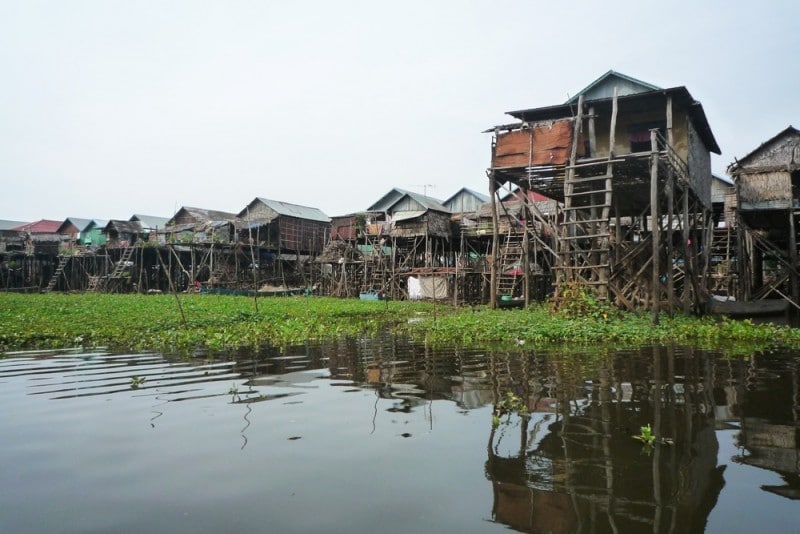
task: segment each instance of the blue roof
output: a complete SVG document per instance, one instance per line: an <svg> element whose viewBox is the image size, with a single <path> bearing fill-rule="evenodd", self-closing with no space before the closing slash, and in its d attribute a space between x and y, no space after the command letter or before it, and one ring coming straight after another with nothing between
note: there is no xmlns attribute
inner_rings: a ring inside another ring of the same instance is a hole
<svg viewBox="0 0 800 534"><path fill-rule="evenodd" d="M430 209L447 213L450 213L450 210L442 204L440 200L427 196L397 188L393 188L379 200L367 209L367 211L391 211L391 208L404 198L409 197L426 209Z"/></svg>
<svg viewBox="0 0 800 534"><path fill-rule="evenodd" d="M615 71L609 70L577 93L567 100L566 104L576 103L580 95L586 95L594 90L600 89L604 84L608 84L613 78L626 82L628 86L627 90L618 96L623 96L623 94L632 94L649 91L662 90L662 88ZM599 98L603 98L611 95L606 95Z"/></svg>

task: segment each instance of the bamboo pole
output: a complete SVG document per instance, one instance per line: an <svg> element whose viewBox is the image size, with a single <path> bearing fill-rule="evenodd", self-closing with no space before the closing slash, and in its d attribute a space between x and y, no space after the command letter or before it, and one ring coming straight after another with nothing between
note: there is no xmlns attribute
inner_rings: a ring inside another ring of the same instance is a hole
<svg viewBox="0 0 800 534"><path fill-rule="evenodd" d="M172 280L171 271L167 270L167 274L169 286L175 298L181 317L182 325L186 326L187 322L182 305L178 296L177 289ZM161 265L162 269L165 269L165 266L160 254L158 254L158 258ZM170 255L169 257L171 265L171 260L172 256ZM168 248L172 249L171 248L168 244Z"/></svg>

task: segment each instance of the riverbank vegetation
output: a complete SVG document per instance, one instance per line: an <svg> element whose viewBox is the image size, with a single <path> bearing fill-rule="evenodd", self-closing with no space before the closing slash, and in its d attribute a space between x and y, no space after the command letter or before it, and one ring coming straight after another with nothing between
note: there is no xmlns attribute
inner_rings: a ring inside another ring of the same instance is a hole
<svg viewBox="0 0 800 534"><path fill-rule="evenodd" d="M101 346L129 350L193 351L199 348L215 351L270 344L280 346L299 344L312 340L332 340L347 336L374 334L383 329L441 346L498 347L532 347L559 345L611 345L617 347L671 342L712 347L727 347L732 343L745 344L754 349L778 346L800 347L800 330L713 317L663 316L656 326L649 314L622 313L595 302L573 302L556 310L546 303L524 310L491 310L485 307L470 308L418 302L374 302L328 298L291 297L254 299L246 297L195 295L154 295L46 294L24 295L7 293L0 295L0 351L34 348L88 347Z"/></svg>

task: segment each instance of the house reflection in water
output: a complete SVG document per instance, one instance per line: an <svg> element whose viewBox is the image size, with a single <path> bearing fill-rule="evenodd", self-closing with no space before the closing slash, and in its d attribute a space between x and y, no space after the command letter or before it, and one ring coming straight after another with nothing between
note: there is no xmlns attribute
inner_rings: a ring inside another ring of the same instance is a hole
<svg viewBox="0 0 800 534"><path fill-rule="evenodd" d="M487 422L485 476L492 486L493 499L486 506L494 521L524 532L703 532L725 484L726 467L734 471L741 463L779 473L784 483L760 487L765 491L795 500L800 496L800 453L798 435L800 408L800 358L795 354L775 354L725 358L718 353L683 347L651 347L629 351L601 351L568 355L558 352L487 352L432 348L394 337L342 341L293 356L270 357L250 372L260 377L249 382L258 386L290 384L320 376L318 372L298 373L294 370L306 364L308 371L327 367L329 379L370 385L377 399L393 399L389 412L429 410L433 400L454 401L462 410L485 409L514 393L530 413L524 418L513 412L502 416L495 426ZM737 433L738 454L733 457L719 454L718 431ZM658 439L650 449L634 438L648 424ZM266 369L281 376L262 377Z"/></svg>
<svg viewBox="0 0 800 534"><path fill-rule="evenodd" d="M381 397L400 399L411 409L414 400L449 399L470 410L497 403L510 392L524 400L529 417L505 416L488 434L485 474L493 488L492 517L496 521L523 532L655 532L702 532L725 484L725 468L732 461L769 469L782 475L786 485L761 489L795 499L800 489L798 478L798 357L790 355L784 358L723 358L720 354L684 347L650 347L635 351L569 355L548 352L463 354L449 355L418 346L414 349L393 345L360 348L361 356L347 367L338 362L334 371L373 384ZM737 428L742 453L734 458L720 457L716 431ZM659 440L649 449L632 437L648 424Z"/></svg>
<svg viewBox="0 0 800 534"><path fill-rule="evenodd" d="M700 352L655 347L644 353L606 357L534 358L525 380L496 380L498 399L510 389L527 400L531 416L505 418L490 432L485 475L491 480L494 492L493 515L495 520L524 532L575 532L591 526L592 532L617 532L658 531L685 532L702 531L723 486L724 466L717 466L718 445L715 433L713 386L713 357ZM650 451L632 436L649 423L655 435L670 441L656 442Z"/></svg>
<svg viewBox="0 0 800 534"><path fill-rule="evenodd" d="M763 490L794 500L800 500L800 382L800 372L796 360L789 357L760 360L754 357L747 361L737 362L731 373L730 385L722 389L725 396L725 423L739 426L738 443L740 454L732 458L733 461L768 470L778 473L786 484L762 486Z"/></svg>

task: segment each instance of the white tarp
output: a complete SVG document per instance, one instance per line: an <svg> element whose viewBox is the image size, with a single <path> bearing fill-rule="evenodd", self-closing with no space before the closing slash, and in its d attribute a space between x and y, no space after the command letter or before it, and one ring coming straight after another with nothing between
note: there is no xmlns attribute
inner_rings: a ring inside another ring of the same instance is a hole
<svg viewBox="0 0 800 534"><path fill-rule="evenodd" d="M413 300L426 299L439 299L450 298L449 289L446 277L436 276L421 276L419 277L409 277L407 286L409 298Z"/></svg>

